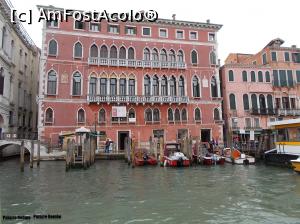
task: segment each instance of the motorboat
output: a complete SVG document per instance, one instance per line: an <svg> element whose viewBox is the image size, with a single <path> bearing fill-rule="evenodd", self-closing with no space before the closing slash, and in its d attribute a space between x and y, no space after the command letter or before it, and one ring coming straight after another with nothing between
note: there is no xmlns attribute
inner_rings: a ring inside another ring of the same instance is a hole
<svg viewBox="0 0 300 224"><path fill-rule="evenodd" d="M164 166L177 167L185 167L190 166L190 159L185 156L181 151L180 153L180 144L176 143L169 143L165 145L164 156L163 154L162 164L160 164Z"/></svg>
<svg viewBox="0 0 300 224"><path fill-rule="evenodd" d="M144 153L143 156L141 156L137 154L135 156L134 162L135 166L139 166L152 165L157 165L157 159L153 156L146 153Z"/></svg>
<svg viewBox="0 0 300 224"><path fill-rule="evenodd" d="M247 155L243 153L241 153L238 149L234 149L226 148L225 151L225 161L229 163L240 165L250 165L255 164L255 158L249 155Z"/></svg>
<svg viewBox="0 0 300 224"><path fill-rule="evenodd" d="M296 160L292 160L290 161L294 170L295 171L300 173L300 158L299 156Z"/></svg>

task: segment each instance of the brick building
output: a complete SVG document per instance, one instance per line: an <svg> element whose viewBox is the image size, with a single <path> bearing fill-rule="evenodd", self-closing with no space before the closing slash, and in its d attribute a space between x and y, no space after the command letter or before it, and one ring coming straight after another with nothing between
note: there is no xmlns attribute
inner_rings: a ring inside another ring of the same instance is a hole
<svg viewBox="0 0 300 224"><path fill-rule="evenodd" d="M213 138L223 143L220 86L218 59L217 31L222 27L218 24L179 21L174 18L172 20L164 19L159 19L155 22L108 23L104 20L100 23L92 22L88 23L75 21L45 23L43 27L43 43L41 61L39 115L39 136L41 140L48 141L53 145L57 145L59 133L63 131L72 131L81 126L96 130L115 142L119 150L124 149L124 138L128 136L133 137L141 143L148 141L150 136L155 137L163 136L166 141L174 141L184 135L201 136L202 141L208 141ZM59 10L55 7L42 7Z"/></svg>
<svg viewBox="0 0 300 224"><path fill-rule="evenodd" d="M249 140L249 134L251 130L255 132L255 139L258 140L262 131L268 129L267 123L270 121L294 118L300 116L300 49L295 46L289 47L283 47L284 40L279 39L274 39L264 47L261 51L254 55L248 54L229 54L224 65L221 69L222 91L224 100L224 115L226 131L225 135L230 137L226 139L229 144L233 135L238 135L245 132L245 140Z"/></svg>

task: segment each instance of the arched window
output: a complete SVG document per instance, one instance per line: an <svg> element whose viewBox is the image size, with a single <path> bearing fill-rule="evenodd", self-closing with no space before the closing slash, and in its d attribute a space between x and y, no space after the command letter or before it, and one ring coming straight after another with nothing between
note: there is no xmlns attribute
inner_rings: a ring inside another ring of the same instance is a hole
<svg viewBox="0 0 300 224"><path fill-rule="evenodd" d="M72 94L75 96L81 95L81 74L79 72L75 72L73 75L73 89Z"/></svg>
<svg viewBox="0 0 300 224"><path fill-rule="evenodd" d="M220 115L219 109L217 108L215 108L214 111L214 120L217 121L221 120Z"/></svg>
<svg viewBox="0 0 300 224"><path fill-rule="evenodd" d="M163 96L167 96L168 94L168 82L166 76L163 76L161 82L161 95Z"/></svg>
<svg viewBox="0 0 300 224"><path fill-rule="evenodd" d="M266 71L265 76L265 80L266 82L270 82L271 80L270 79L270 75L269 71Z"/></svg>
<svg viewBox="0 0 300 224"><path fill-rule="evenodd" d="M249 110L249 99L248 94L244 94L243 96L243 100L244 110Z"/></svg>
<svg viewBox="0 0 300 224"><path fill-rule="evenodd" d="M174 121L173 115L173 111L170 107L168 110L168 121Z"/></svg>
<svg viewBox="0 0 300 224"><path fill-rule="evenodd" d="M117 95L117 79L115 78L110 78L110 95L113 96Z"/></svg>
<svg viewBox="0 0 300 224"><path fill-rule="evenodd" d="M105 123L106 119L106 114L104 109L103 108L99 110L99 114L97 115L99 115L98 120L99 118L99 123Z"/></svg>
<svg viewBox="0 0 300 224"><path fill-rule="evenodd" d="M194 112L195 113L194 116L195 121L200 121L201 119L201 113L199 108L196 108Z"/></svg>
<svg viewBox="0 0 300 224"><path fill-rule="evenodd" d="M152 121L152 111L149 107L147 110L146 108L145 115L145 121L150 122Z"/></svg>
<svg viewBox="0 0 300 224"><path fill-rule="evenodd" d="M119 54L119 59L126 59L126 51L125 47L122 46L120 49Z"/></svg>
<svg viewBox="0 0 300 224"><path fill-rule="evenodd" d="M155 61L159 61L159 58L157 49L153 49L152 54L152 60Z"/></svg>
<svg viewBox="0 0 300 224"><path fill-rule="evenodd" d="M218 88L217 83L215 76L213 76L211 80L211 96L214 97L218 97L218 89L217 86Z"/></svg>
<svg viewBox="0 0 300 224"><path fill-rule="evenodd" d="M229 95L230 107L231 110L236 110L236 106L235 95L234 94L231 94Z"/></svg>
<svg viewBox="0 0 300 224"><path fill-rule="evenodd" d="M45 113L46 113L45 118L45 122L48 123L53 123L54 118L53 114L53 110L50 108L48 108Z"/></svg>
<svg viewBox="0 0 300 224"><path fill-rule="evenodd" d="M130 60L134 60L135 59L135 55L134 50L131 46L128 50L128 59Z"/></svg>
<svg viewBox="0 0 300 224"><path fill-rule="evenodd" d="M251 71L250 76L251 74L251 82L256 82L256 76L254 71Z"/></svg>
<svg viewBox="0 0 300 224"><path fill-rule="evenodd" d="M89 94L92 95L96 95L96 91L97 79L96 77L91 77L89 83Z"/></svg>
<svg viewBox="0 0 300 224"><path fill-rule="evenodd" d="M144 59L145 61L149 61L150 59L150 50L147 48L145 48L144 51Z"/></svg>
<svg viewBox="0 0 300 224"><path fill-rule="evenodd" d="M113 45L110 49L110 58L116 59L117 57L117 48L114 46Z"/></svg>
<svg viewBox="0 0 300 224"><path fill-rule="evenodd" d="M161 60L161 61L165 61L163 62L167 61L167 53L165 49L162 49L160 54Z"/></svg>
<svg viewBox="0 0 300 224"><path fill-rule="evenodd" d="M103 58L108 58L108 50L106 46L104 44L102 47L101 45L100 52L100 57Z"/></svg>
<svg viewBox="0 0 300 224"><path fill-rule="evenodd" d="M152 89L153 87L152 95L157 96L159 96L159 81L157 76L155 75L153 78Z"/></svg>
<svg viewBox="0 0 300 224"><path fill-rule="evenodd" d="M169 56L170 58L171 63L172 62L176 62L176 58L175 51L171 49L170 52Z"/></svg>
<svg viewBox="0 0 300 224"><path fill-rule="evenodd" d="M175 111L175 121L180 121L180 112L178 108L176 108Z"/></svg>
<svg viewBox="0 0 300 224"><path fill-rule="evenodd" d="M254 94L252 94L251 97L252 109L253 111L257 111L258 109L257 96Z"/></svg>
<svg viewBox="0 0 300 224"><path fill-rule="evenodd" d="M185 95L184 80L184 79L181 75L179 78L178 88L179 92L179 96L184 96Z"/></svg>
<svg viewBox="0 0 300 224"><path fill-rule="evenodd" d="M242 74L242 78L243 82L247 82L247 71L243 71Z"/></svg>
<svg viewBox="0 0 300 224"><path fill-rule="evenodd" d="M197 65L198 63L198 55L196 51L194 49L191 53L191 61L193 65Z"/></svg>
<svg viewBox="0 0 300 224"><path fill-rule="evenodd" d="M200 87L198 78L195 76L193 78L193 97L200 97Z"/></svg>
<svg viewBox="0 0 300 224"><path fill-rule="evenodd" d="M54 39L50 40L49 45L48 54L52 56L56 56L57 54L57 49L58 49L56 40L52 40Z"/></svg>
<svg viewBox="0 0 300 224"><path fill-rule="evenodd" d="M77 58L82 58L82 52L83 54L82 48L82 44L79 42L77 42L74 46L74 57Z"/></svg>
<svg viewBox="0 0 300 224"><path fill-rule="evenodd" d="M178 56L178 62L183 62L184 61L183 54L182 50L179 50L178 53L177 58Z"/></svg>
<svg viewBox="0 0 300 224"><path fill-rule="evenodd" d="M144 95L149 96L150 94L150 89L151 83L150 82L150 78L147 74L144 78Z"/></svg>
<svg viewBox="0 0 300 224"><path fill-rule="evenodd" d="M47 94L50 95L54 95L56 94L57 80L57 76L55 71L51 70L48 74L47 90Z"/></svg>
<svg viewBox="0 0 300 224"><path fill-rule="evenodd" d="M273 114L274 113L273 108L273 102L272 95L268 94L267 97L267 102L269 113L269 114Z"/></svg>
<svg viewBox="0 0 300 224"><path fill-rule="evenodd" d="M210 61L211 65L216 65L216 55L214 51L213 50L210 54Z"/></svg>
<svg viewBox="0 0 300 224"><path fill-rule="evenodd" d="M2 32L2 44L1 45L3 50L5 47L6 41L7 37L6 39L7 36L6 29L7 28L3 27Z"/></svg>
<svg viewBox="0 0 300 224"><path fill-rule="evenodd" d="M107 94L107 79L105 78L100 78L100 95L104 96L105 95Z"/></svg>
<svg viewBox="0 0 300 224"><path fill-rule="evenodd" d="M130 96L134 96L135 94L135 79L131 78L130 80L129 78L129 85L128 83L129 87L129 90L128 91Z"/></svg>
<svg viewBox="0 0 300 224"><path fill-rule="evenodd" d="M233 82L234 80L234 74L232 70L229 70L228 74L228 78L230 82Z"/></svg>
<svg viewBox="0 0 300 224"><path fill-rule="evenodd" d="M258 82L263 82L263 74L260 70L258 73Z"/></svg>
<svg viewBox="0 0 300 224"><path fill-rule="evenodd" d="M97 58L98 56L98 47L94 44L93 44L90 49L90 57L92 57Z"/></svg>
<svg viewBox="0 0 300 224"><path fill-rule="evenodd" d="M173 75L170 79L170 96L176 96L177 92L176 91L176 80L174 76Z"/></svg>
<svg viewBox="0 0 300 224"><path fill-rule="evenodd" d="M132 108L131 108L128 113L128 117L131 118L135 118L135 110Z"/></svg>
<svg viewBox="0 0 300 224"><path fill-rule="evenodd" d="M160 113L158 109L156 107L153 111L153 121L160 121Z"/></svg>
<svg viewBox="0 0 300 224"><path fill-rule="evenodd" d="M260 94L259 97L259 101L260 109L261 113L265 114L266 112L266 103L265 96L262 94Z"/></svg>
<svg viewBox="0 0 300 224"><path fill-rule="evenodd" d="M125 96L126 94L127 96L126 91L126 78L120 78L119 81L119 95Z"/></svg>
<svg viewBox="0 0 300 224"><path fill-rule="evenodd" d="M187 121L187 111L184 107L181 112L181 117L182 121Z"/></svg>
<svg viewBox="0 0 300 224"><path fill-rule="evenodd" d="M79 109L77 115L78 123L84 123L85 121L85 111L83 109Z"/></svg>

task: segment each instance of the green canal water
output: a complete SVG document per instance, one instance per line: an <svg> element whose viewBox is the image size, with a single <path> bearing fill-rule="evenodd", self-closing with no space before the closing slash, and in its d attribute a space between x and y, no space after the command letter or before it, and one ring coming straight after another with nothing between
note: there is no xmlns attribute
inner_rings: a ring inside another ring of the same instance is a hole
<svg viewBox="0 0 300 224"><path fill-rule="evenodd" d="M137 167L133 169L122 161L97 161L89 170L73 170L65 173L65 162L42 162L40 167L31 170L27 165L23 174L19 170L18 159L0 162L0 192L2 211L2 215L30 215L31 217L35 214L61 214L61 219L51 220L47 219L24 221L1 221L5 223L69 223L73 224L124 223L260 223L300 223L300 175L288 169L266 166L262 164L254 166L241 166L226 164L225 166L205 167L200 166L180 169L155 167Z"/></svg>

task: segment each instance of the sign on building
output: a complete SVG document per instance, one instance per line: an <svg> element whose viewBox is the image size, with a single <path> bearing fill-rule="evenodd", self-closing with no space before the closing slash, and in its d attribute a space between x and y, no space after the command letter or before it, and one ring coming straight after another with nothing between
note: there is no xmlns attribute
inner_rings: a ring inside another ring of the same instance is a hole
<svg viewBox="0 0 300 224"><path fill-rule="evenodd" d="M126 114L126 106L113 106L112 109L112 117L127 117Z"/></svg>
<svg viewBox="0 0 300 224"><path fill-rule="evenodd" d="M254 141L255 139L254 135L254 131L252 130L250 130L250 141Z"/></svg>

